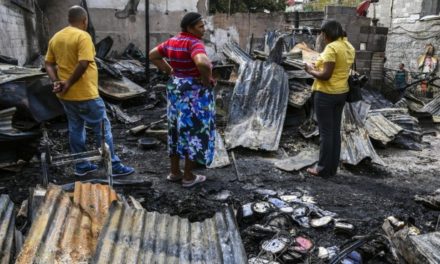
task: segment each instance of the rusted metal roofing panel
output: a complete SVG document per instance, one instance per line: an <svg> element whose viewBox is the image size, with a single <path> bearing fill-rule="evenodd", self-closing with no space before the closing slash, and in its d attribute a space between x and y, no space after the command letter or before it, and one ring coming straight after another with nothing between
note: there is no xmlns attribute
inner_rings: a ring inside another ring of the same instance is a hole
<svg viewBox="0 0 440 264"><path fill-rule="evenodd" d="M359 115L354 107L347 103L344 109L343 115L342 130L342 138L341 155L340 160L344 163L352 165L357 165L363 160L367 158L371 159L371 161L377 164L384 165L386 164L383 161L378 155L375 150L370 140L369 136L361 119Z"/></svg>
<svg viewBox="0 0 440 264"><path fill-rule="evenodd" d="M98 263L160 263L169 264L178 263L182 264L197 263L214 263L218 264L227 263L247 263L246 254L238 232L233 211L228 207L213 217L202 222L191 223L186 219L144 210L134 209L120 203L113 203L105 225L101 233L93 262Z"/></svg>
<svg viewBox="0 0 440 264"><path fill-rule="evenodd" d="M380 142L385 145L390 142L394 140L397 135L403 130L403 128L394 123L390 121L381 114L373 114L368 116L365 124L365 128L367 129L368 134L371 138Z"/></svg>
<svg viewBox="0 0 440 264"><path fill-rule="evenodd" d="M76 182L75 185L74 198L73 203L83 209L90 217L92 221L92 229L93 235L97 237L103 225L109 209L112 202L118 200L118 197L115 191L106 185L86 183Z"/></svg>
<svg viewBox="0 0 440 264"><path fill-rule="evenodd" d="M109 190L109 187L100 185L83 184L77 183L73 202L68 194L62 191L61 187L52 185L49 187L43 202L40 206L24 244L21 252L18 257L17 263L88 263L92 257L95 250L99 233L102 227L103 220L106 216L105 212L111 203L115 198L114 191Z"/></svg>
<svg viewBox="0 0 440 264"><path fill-rule="evenodd" d="M0 200L0 263L12 263L14 258L15 250L15 241L14 237L15 231L15 223L14 204L7 195L1 195Z"/></svg>

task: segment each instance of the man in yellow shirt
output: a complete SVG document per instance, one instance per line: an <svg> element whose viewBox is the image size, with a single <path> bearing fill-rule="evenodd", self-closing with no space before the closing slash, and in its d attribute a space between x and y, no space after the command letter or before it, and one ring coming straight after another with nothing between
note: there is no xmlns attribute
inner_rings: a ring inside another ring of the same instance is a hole
<svg viewBox="0 0 440 264"><path fill-rule="evenodd" d="M95 49L90 35L85 31L88 24L88 18L87 13L81 6L74 6L69 9L68 17L70 25L55 34L50 41L45 60L46 69L49 76L53 82L53 92L56 93L64 108L68 120L70 149L72 153L78 153L86 151L85 143L86 139L85 122L93 129L96 137L96 142L99 147L101 135L100 124L104 121L106 143L109 145L112 156L112 166L113 176L119 176L128 175L134 172L133 168L123 165L114 151L113 140L111 130L111 126L106 114L105 105L104 101L99 97L98 88L98 73L96 64L94 59L95 55ZM75 165L75 175L79 176L83 176L93 171L97 170L97 166L89 162L82 162Z"/></svg>
<svg viewBox="0 0 440 264"><path fill-rule="evenodd" d="M355 57L355 50L345 37L345 34L340 23L336 21L326 21L321 28L321 34L325 38L327 45L314 65L306 65L305 70L315 78L312 88L314 95L314 108L318 122L320 137L320 152L318 164L314 167L307 170L311 175L326 177L330 177L336 175L340 159L341 145L341 122L343 110L349 89L348 80L351 65L353 64Z"/></svg>

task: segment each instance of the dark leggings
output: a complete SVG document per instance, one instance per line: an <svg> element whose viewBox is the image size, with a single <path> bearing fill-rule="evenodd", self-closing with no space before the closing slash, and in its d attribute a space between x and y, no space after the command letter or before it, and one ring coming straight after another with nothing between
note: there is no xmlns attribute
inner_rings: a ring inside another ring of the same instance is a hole
<svg viewBox="0 0 440 264"><path fill-rule="evenodd" d="M314 97L314 107L318 123L320 138L320 151L319 160L317 168L320 176L328 177L336 174L340 159L341 145L341 136L340 132L341 128L342 111L343 111L347 95L346 93L342 94L328 94L320 92L315 92Z"/></svg>

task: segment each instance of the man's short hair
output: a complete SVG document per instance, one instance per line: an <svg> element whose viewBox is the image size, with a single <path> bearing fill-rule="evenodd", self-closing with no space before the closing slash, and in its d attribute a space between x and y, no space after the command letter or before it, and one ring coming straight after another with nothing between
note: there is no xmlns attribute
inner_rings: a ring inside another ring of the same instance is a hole
<svg viewBox="0 0 440 264"><path fill-rule="evenodd" d="M86 17L87 19L87 13L85 9L80 6L76 5L70 8L68 14L68 19L69 23L75 23L83 21Z"/></svg>

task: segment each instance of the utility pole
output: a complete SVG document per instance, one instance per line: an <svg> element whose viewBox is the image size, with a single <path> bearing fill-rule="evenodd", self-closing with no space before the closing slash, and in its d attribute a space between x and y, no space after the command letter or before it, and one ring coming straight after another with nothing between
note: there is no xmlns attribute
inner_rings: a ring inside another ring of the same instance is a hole
<svg viewBox="0 0 440 264"><path fill-rule="evenodd" d="M150 68L149 66L150 62L149 58L150 42L150 38L149 19L149 0L145 0L145 30L146 34L145 39L145 57L146 55L145 64L145 74L147 85L149 85L150 81Z"/></svg>

